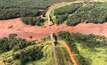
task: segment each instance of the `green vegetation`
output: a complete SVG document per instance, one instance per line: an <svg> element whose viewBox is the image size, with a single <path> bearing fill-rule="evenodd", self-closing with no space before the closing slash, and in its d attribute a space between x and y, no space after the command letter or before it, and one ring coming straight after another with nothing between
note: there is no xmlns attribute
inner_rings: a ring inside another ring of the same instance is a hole
<svg viewBox="0 0 107 65"><path fill-rule="evenodd" d="M25 24L34 25L40 25L38 26L43 25L44 21L45 20L41 18L37 18L35 17L40 17L40 15L44 15L49 5L50 6L53 2L53 0L0 0L0 20L3 20L17 18L22 18L22 20Z"/></svg>
<svg viewBox="0 0 107 65"><path fill-rule="evenodd" d="M59 24L65 23L63 22L67 19L68 15L69 14L65 14L63 15L56 15L56 19L55 19L54 23Z"/></svg>
<svg viewBox="0 0 107 65"><path fill-rule="evenodd" d="M107 2L97 2L91 3L93 2L89 3L88 2L86 3L78 3L77 5L77 3L65 6L55 10L54 13L54 14L58 20L55 21L58 21L54 23L62 22L66 22L66 24L71 25L75 25L82 22L91 23L103 23L107 21L106 17L107 19L107 12L106 14L107 10L107 6L106 8L107 4ZM63 15L67 14L69 16L65 17L67 19L63 19ZM61 20L62 19L64 20Z"/></svg>
<svg viewBox="0 0 107 65"><path fill-rule="evenodd" d="M12 34L7 38L0 39L0 60L1 58L0 63L3 59L3 63L5 63L5 65L48 65L52 64L50 65L55 65L53 56L53 52L51 51L53 51L51 47L52 47L51 45L47 45L48 42L46 44L46 39L47 41L50 39L48 35L45 39L44 37L42 42L42 40L40 41L27 41L23 39L17 38L16 39L16 34Z"/></svg>
<svg viewBox="0 0 107 65"><path fill-rule="evenodd" d="M23 17L30 16L28 17L33 16L37 16L39 11L42 10L44 10L45 11L48 6L54 1L50 0L0 0L0 19L7 19L21 17Z"/></svg>
<svg viewBox="0 0 107 65"><path fill-rule="evenodd" d="M41 59L43 56L43 52L41 51L42 47L34 47L30 48L27 48L23 50L17 52L13 55L13 59L16 60L20 60L20 65L26 65L26 63L30 61L34 61L35 59L35 61Z"/></svg>
<svg viewBox="0 0 107 65"><path fill-rule="evenodd" d="M99 62L99 65L102 64L105 65L106 63L106 59L107 55L106 57L107 42L106 44L107 38L93 35L92 34L90 35L85 35L78 33L71 33L71 34L67 32L59 32L58 35L58 39L65 40L71 48L71 49L74 53L76 58L78 61L79 65L98 65L96 62ZM104 61L104 64L103 63Z"/></svg>
<svg viewBox="0 0 107 65"><path fill-rule="evenodd" d="M106 65L107 63L107 58L106 60L107 56L107 46L104 48L100 47L102 48L98 48L91 50L93 49L89 49L88 47L85 47L85 49L83 44L85 43L76 43L77 45L77 47L79 51L82 56L88 59L88 62L89 60L91 64L89 65Z"/></svg>
<svg viewBox="0 0 107 65"><path fill-rule="evenodd" d="M46 38L41 39L41 41L28 41L14 37L17 35L13 34L11 35L7 38L0 39L0 49L1 55L0 53L0 58L4 61L5 65L51 65L49 64L54 65L56 64L55 61L53 53L53 47L54 49L55 47L56 55L56 56L58 64L64 65L68 64L72 65L72 61L71 63L69 56L67 52L64 48L63 45L59 44L58 44L54 47L53 44L52 46L50 41L51 41L49 36L44 37ZM78 33L59 32L57 35L58 39L59 40L64 40L70 47L72 51L73 51L76 58L76 61L77 59L79 65L98 65L103 64L105 65L107 60L106 61L107 55L106 56L107 46L107 38L93 35L92 34L88 35L86 35ZM95 63L98 62L99 64Z"/></svg>
<svg viewBox="0 0 107 65"><path fill-rule="evenodd" d="M55 49L56 53L57 63L59 65L70 65L68 64L72 65L72 61L71 61L68 53L64 47L62 46L64 45L58 44L60 45L56 45Z"/></svg>
<svg viewBox="0 0 107 65"><path fill-rule="evenodd" d="M28 47L24 49L19 50L15 52L11 52L7 53L8 57L4 59L6 65L51 65L49 64L54 65L55 65L53 56L52 51L52 47L51 49L50 45L45 45L47 46L34 46Z"/></svg>
<svg viewBox="0 0 107 65"><path fill-rule="evenodd" d="M7 38L0 39L0 53L9 51L13 49L16 50L24 48L30 45L32 45L37 44L32 41L33 42L29 42L23 39L16 38L15 35L11 34L13 35L11 35Z"/></svg>
<svg viewBox="0 0 107 65"><path fill-rule="evenodd" d="M23 17L21 18L24 23L30 25L36 25L40 26L44 24L45 20L41 18L31 17Z"/></svg>
<svg viewBox="0 0 107 65"><path fill-rule="evenodd" d="M82 56L81 55L78 50L75 42L75 38L74 40L70 33L64 32L59 32L58 35L59 39L65 40L70 47L73 52L74 52L75 56L78 61L78 64L81 65L90 65L90 63L91 62L87 61L87 59Z"/></svg>
<svg viewBox="0 0 107 65"><path fill-rule="evenodd" d="M76 10L82 6L82 3L75 3L70 5L69 5L56 9L54 12L55 15L59 15L70 14L74 13Z"/></svg>
<svg viewBox="0 0 107 65"><path fill-rule="evenodd" d="M54 0L54 3L66 2L78 1L81 1L79 0Z"/></svg>
<svg viewBox="0 0 107 65"><path fill-rule="evenodd" d="M93 49L98 48L105 48L107 45L106 41L107 43L107 38L99 36L94 35L92 34L86 35L78 33L71 33L71 34L67 32L60 32L59 34L58 32L59 39L62 39L73 45L73 43L77 42L75 43L81 43L82 44L83 42L83 46L88 47ZM75 44L74 43L74 45L75 45Z"/></svg>
<svg viewBox="0 0 107 65"><path fill-rule="evenodd" d="M57 43L55 47L53 46L52 46L50 37L48 36L44 38L39 41L28 41L24 39L16 38L16 35L13 34L6 38L0 39L0 63L2 59L5 64L6 65L54 65L56 64L55 61L53 53L53 48L55 48L57 61L59 65L72 65L72 63L67 52L62 45L58 44ZM107 38L93 35L92 34L88 35L77 33L60 32L57 34L58 40L64 40L70 47L74 54L79 65L106 65L107 63L107 42ZM59 24L65 23L69 25L75 25L79 23L84 22L89 23L87 22L94 23L103 23L107 21L107 12L106 14L107 8L107 3L101 3L97 2L99 3L77 3L70 5L65 6L55 10L54 13L55 17L51 17L54 18L55 18L56 21L53 20L54 23ZM9 19L14 18L21 17L22 21L26 24L31 25L36 25L41 26L46 21L39 16L39 15L44 14L46 10L47 7L51 4L53 0L0 0L0 19ZM59 1L58 1L56 2L61 2ZM52 14L53 16L53 13ZM36 17L37 16L39 17Z"/></svg>
<svg viewBox="0 0 107 65"><path fill-rule="evenodd" d="M51 43L52 43L50 38L51 37L47 36L42 39L40 40L42 41L27 41L23 39L17 38L16 39L16 34L12 34L7 38L0 39L0 53L1 51L0 56L0 60L1 58L0 63L2 59L4 64L5 62L5 65L51 65L49 64L54 65L56 64L54 57L55 58L53 54L54 54L53 49L54 48L56 49L54 50L58 53L56 53L56 57L58 60L57 62L62 65L70 64L72 65L72 63L69 58L69 56L67 52L61 44L60 46L60 44L54 47Z"/></svg>
<svg viewBox="0 0 107 65"><path fill-rule="evenodd" d="M2 54L1 56L0 54L0 57L5 57L4 61L5 65L33 65L31 64L36 65L36 64L39 65L51 65L49 64L54 65L55 64L53 58L52 53L52 49L47 45L45 46L34 46L28 47L24 49L19 50L15 52L14 51L10 51Z"/></svg>
<svg viewBox="0 0 107 65"><path fill-rule="evenodd" d="M102 36L97 36L92 34L86 35L78 33L72 33L71 36L77 41L79 42L77 43L85 43L83 45L94 49L95 48L101 48L99 47L105 48L107 45L106 41L107 43L107 38L103 37L104 36L100 37Z"/></svg>

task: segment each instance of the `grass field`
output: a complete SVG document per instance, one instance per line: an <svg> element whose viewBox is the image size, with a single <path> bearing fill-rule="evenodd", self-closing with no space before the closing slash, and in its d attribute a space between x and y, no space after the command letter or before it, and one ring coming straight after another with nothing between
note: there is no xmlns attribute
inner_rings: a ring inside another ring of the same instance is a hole
<svg viewBox="0 0 107 65"><path fill-rule="evenodd" d="M107 48L105 47L106 48L101 48L91 49L87 47L84 48L82 44L81 43L77 43L77 47L81 55L86 58L90 60L88 61L92 64L89 65L106 65L107 63L107 54L106 56L107 52L106 54Z"/></svg>

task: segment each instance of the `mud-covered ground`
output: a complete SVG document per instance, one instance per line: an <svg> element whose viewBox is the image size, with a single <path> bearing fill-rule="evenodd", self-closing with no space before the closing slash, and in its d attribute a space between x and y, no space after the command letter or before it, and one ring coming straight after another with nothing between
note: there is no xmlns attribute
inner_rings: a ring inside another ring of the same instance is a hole
<svg viewBox="0 0 107 65"><path fill-rule="evenodd" d="M68 26L64 24L58 25L51 25L51 26L46 24L46 23L42 26L36 26L26 25L22 22L20 18L16 18L18 19L3 20L0 20L0 38L6 37L10 34L17 34L19 38L20 37L21 38L31 40L29 39L33 40L37 40L43 37L52 33L56 33L61 31L74 32L79 32L85 34L90 34L101 35L101 36L103 35L107 37L107 23L99 24L87 23L89 24L83 23L81 23L75 26Z"/></svg>

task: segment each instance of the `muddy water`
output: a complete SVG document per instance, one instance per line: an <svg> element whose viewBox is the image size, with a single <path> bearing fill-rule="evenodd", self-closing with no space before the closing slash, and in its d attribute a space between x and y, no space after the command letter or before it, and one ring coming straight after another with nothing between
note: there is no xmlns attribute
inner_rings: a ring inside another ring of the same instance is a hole
<svg viewBox="0 0 107 65"><path fill-rule="evenodd" d="M18 19L4 20L0 20L0 38L6 37L10 34L13 34L14 33L18 35L18 37L29 40L37 40L43 37L52 33L56 33L62 31L75 32L79 32L85 34L93 34L97 35L106 36L107 38L107 23L101 24L95 24L91 23L85 24L87 23L81 23L75 26L68 26L64 24L58 25L54 25L50 26L45 24L44 26L34 26L26 25L23 23L22 22L20 19L21 18L16 18Z"/></svg>

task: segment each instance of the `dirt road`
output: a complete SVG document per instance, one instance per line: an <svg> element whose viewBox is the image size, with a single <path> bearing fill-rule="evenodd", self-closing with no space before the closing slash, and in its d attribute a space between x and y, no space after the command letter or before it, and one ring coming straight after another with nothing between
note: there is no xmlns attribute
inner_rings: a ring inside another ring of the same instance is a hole
<svg viewBox="0 0 107 65"><path fill-rule="evenodd" d="M57 41L62 44L68 53L71 61L72 61L73 65L78 65L78 63L77 62L74 54L70 48L65 41L61 40L62 41Z"/></svg>

